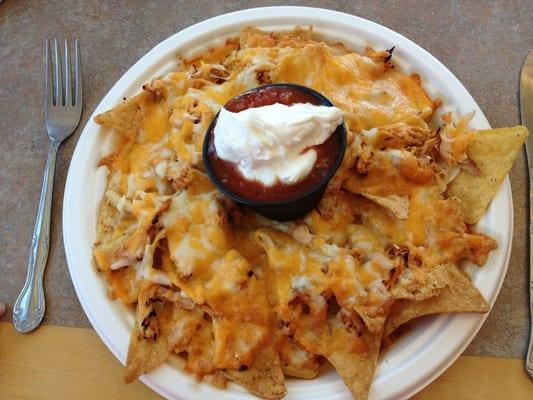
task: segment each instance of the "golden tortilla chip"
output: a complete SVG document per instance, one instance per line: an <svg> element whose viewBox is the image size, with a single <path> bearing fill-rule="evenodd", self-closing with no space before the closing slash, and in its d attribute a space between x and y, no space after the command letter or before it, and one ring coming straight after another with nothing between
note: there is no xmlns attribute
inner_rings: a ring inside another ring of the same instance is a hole
<svg viewBox="0 0 533 400"><path fill-rule="evenodd" d="M430 269L428 268L422 268L413 272L413 269L405 269L401 274L408 276L409 274L418 273L420 277L411 285L398 285L391 288L390 292L394 299L399 300L413 300L419 302L426 299L431 298L439 294L442 289L450 283L449 266L445 264L440 264ZM402 278L400 275L400 281Z"/></svg>
<svg viewBox="0 0 533 400"><path fill-rule="evenodd" d="M318 373L318 369L305 368L301 368L296 366L290 365L284 365L282 368L284 375L301 379L312 379L316 377Z"/></svg>
<svg viewBox="0 0 533 400"><path fill-rule="evenodd" d="M264 349L257 354L254 364L249 368L242 370L228 370L224 372L228 379L244 387L251 393L257 396L268 399L279 399L283 397L287 394L284 377L279 356L276 350L272 346Z"/></svg>
<svg viewBox="0 0 533 400"><path fill-rule="evenodd" d="M328 361L332 364L339 374L350 391L354 399L361 400L367 398L379 357L382 334L374 334L364 333L363 336L368 346L368 350L366 354L362 354L340 350L334 351L327 357Z"/></svg>
<svg viewBox="0 0 533 400"><path fill-rule="evenodd" d="M121 216L114 201L117 196L108 183L107 193L101 201L100 206L97 223L97 234L95 244L95 257L98 264L99 270L106 270L110 269L111 261L111 255L121 247L128 238L127 232L117 229L117 226L121 220ZM127 228L133 233L134 228Z"/></svg>
<svg viewBox="0 0 533 400"><path fill-rule="evenodd" d="M466 222L470 224L477 223L483 215L488 205L495 195L512 166L522 145L528 136L528 129L522 126L517 126L512 128L504 128L479 131L475 139L470 145L467 151L469 158L475 162L481 172L481 176L473 176L463 171L448 185L447 196L455 196L462 200Z"/></svg>
<svg viewBox="0 0 533 400"><path fill-rule="evenodd" d="M365 326L354 321L348 325L340 320L339 316L330 315L325 325L318 328L304 319L300 320L305 324L295 330L294 337L299 343L310 352L321 355L327 359L335 368L352 394L354 399L366 399L370 388L378 360L382 336L382 332L375 334L371 333Z"/></svg>
<svg viewBox="0 0 533 400"><path fill-rule="evenodd" d="M220 317L215 317L213 320L213 332L216 345L213 362L218 366L229 369L239 368L242 365L251 365L255 352L263 346L270 333L266 327L259 324L251 323L243 321L239 321L238 325L235 325L235 320L230 320ZM238 326L239 332L247 340L235 340L235 327Z"/></svg>
<svg viewBox="0 0 533 400"><path fill-rule="evenodd" d="M171 352L179 352L188 348L191 338L199 336L197 329L202 319L203 312L182 309L179 303L169 302L159 295L159 291L153 291L153 297L147 298L143 295L148 291L145 286L141 290L137 312L137 317L141 322L136 321L131 337L127 355L125 380L130 383L141 375L154 369L167 360Z"/></svg>
<svg viewBox="0 0 533 400"><path fill-rule="evenodd" d="M154 89L150 86L143 86L144 91L124 101L110 110L95 116L94 121L103 126L114 129L134 140L141 141L141 136L139 131L143 126L145 119L149 122L153 122L154 116L152 111L157 111L156 105L162 100L162 95L160 91ZM161 118L168 119L168 115L164 114Z"/></svg>
<svg viewBox="0 0 533 400"><path fill-rule="evenodd" d="M387 196L380 196L369 194L370 193L361 192L360 194L366 198L372 201L388 210L392 215L398 219L403 220L407 219L409 216L409 198L406 196L391 195Z"/></svg>
<svg viewBox="0 0 533 400"><path fill-rule="evenodd" d="M166 361L170 353L170 345L167 337L161 336L156 340L144 338L139 331L137 323L135 324L130 341L126 365L125 381L129 383L135 380L141 375L146 373L154 369Z"/></svg>
<svg viewBox="0 0 533 400"><path fill-rule="evenodd" d="M366 326L371 333L380 333L383 329L388 313L387 307L380 306L376 306L361 304L355 304L354 309L363 321Z"/></svg>
<svg viewBox="0 0 533 400"><path fill-rule="evenodd" d="M215 343L211 321L205 320L203 317L196 321L196 331L192 333L189 342L183 349L186 353L186 361L185 370L195 374L197 380L202 379L205 375L214 374L217 370L214 361L215 347ZM179 352L179 350L175 348L175 352Z"/></svg>
<svg viewBox="0 0 533 400"><path fill-rule="evenodd" d="M484 313L489 311L490 307L478 290L472 283L468 277L455 265L449 264L447 268L449 276L449 282L447 286L440 290L439 294L421 301L413 300L398 300L393 306L389 317L385 325L384 336L387 336L400 326L413 319L426 315L441 313L466 312Z"/></svg>
<svg viewBox="0 0 533 400"><path fill-rule="evenodd" d="M124 101L112 109L96 116L95 115L94 121L103 126L115 129L122 133L132 130L136 130L145 113L146 106L149 102L148 99L149 95L142 91L141 93Z"/></svg>
<svg viewBox="0 0 533 400"><path fill-rule="evenodd" d="M97 225L97 237L94 245L93 256L96 262L98 271L102 274L107 284L108 295L112 299L120 299L123 303L130 304L135 304L137 300L142 279L137 274L133 267L127 266L117 269L112 269L111 266L116 258L116 254L122 249L130 234L126 232L122 232L115 228L119 217L116 208L104 199L101 204Z"/></svg>
<svg viewBox="0 0 533 400"><path fill-rule="evenodd" d="M304 379L312 379L318 374L318 370L320 366L320 362L316 356L302 348L295 340L288 336L282 335L278 347L284 375Z"/></svg>
<svg viewBox="0 0 533 400"><path fill-rule="evenodd" d="M303 47L313 41L312 38L313 32L312 25L308 28L303 28L297 27L291 30L270 32L261 30L257 28L249 27L242 29L239 36L241 48L245 49L251 47L294 47L296 48Z"/></svg>

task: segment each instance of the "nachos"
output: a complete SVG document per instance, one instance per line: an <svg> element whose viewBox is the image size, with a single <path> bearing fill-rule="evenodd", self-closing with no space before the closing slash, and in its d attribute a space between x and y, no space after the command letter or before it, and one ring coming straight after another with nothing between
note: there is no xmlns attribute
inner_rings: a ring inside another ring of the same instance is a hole
<svg viewBox="0 0 533 400"><path fill-rule="evenodd" d="M355 399L366 399L384 340L404 324L423 315L454 312L487 312L490 307L460 266L464 260L483 266L498 243L472 226L480 219L508 172L528 132L522 127L477 132L468 126L472 115L445 114L434 124L440 101L428 97L417 74L407 74L395 68L393 49L380 51L369 48L361 55L341 45L314 40L312 28L270 33L248 27L237 36L192 58L179 58L175 71L146 83L142 92L95 118L96 122L120 136L117 148L100 160L100 166L108 170L107 187L99 212L94 258L112 298L135 307L136 313L126 365L126 381L131 381L160 365L174 354L184 359L184 369L198 380L205 379L222 388L231 380L259 397L277 399L286 395L285 376L311 380L318 374L320 365L329 361L338 372ZM342 110L348 133L348 144L343 163L330 183L318 207L299 220L284 222L273 221L231 201L213 187L204 171L201 149L205 133L217 112L230 98L261 84L278 82L302 84L321 92Z"/></svg>

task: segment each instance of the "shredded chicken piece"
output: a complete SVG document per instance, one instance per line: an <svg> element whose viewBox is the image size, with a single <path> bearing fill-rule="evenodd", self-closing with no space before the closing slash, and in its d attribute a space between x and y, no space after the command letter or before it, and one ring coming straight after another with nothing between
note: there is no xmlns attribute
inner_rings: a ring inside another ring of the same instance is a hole
<svg viewBox="0 0 533 400"><path fill-rule="evenodd" d="M349 207L349 203L347 201L347 193L343 190L334 190L330 191L327 191L323 198L321 200L319 204L317 209L320 214L325 218L329 218L333 217L337 213L343 213L343 209L344 210Z"/></svg>
<svg viewBox="0 0 533 400"><path fill-rule="evenodd" d="M418 158L413 155L408 156L403 158L399 165L399 174L412 182L425 185L433 183L435 179L435 171L434 167L435 163L433 163L427 158Z"/></svg>
<svg viewBox="0 0 533 400"><path fill-rule="evenodd" d="M150 94L150 98L153 102L158 103L165 99L166 97L165 89L164 85L156 85L157 81L152 82L154 83L142 85L142 89L146 92Z"/></svg>
<svg viewBox="0 0 533 400"><path fill-rule="evenodd" d="M177 304L181 308L188 310L193 310L195 306L192 300L184 296L178 291L174 291L160 285L144 282L139 294L137 309L137 323L144 338L151 338L156 340L159 333L159 327L157 323L158 309L157 305L162 306L165 302Z"/></svg>
<svg viewBox="0 0 533 400"><path fill-rule="evenodd" d="M192 78L196 80L204 80L208 83L222 84L227 80L230 75L230 73L224 65L218 64L207 64L202 61L198 67L194 66L191 75Z"/></svg>
<svg viewBox="0 0 533 400"><path fill-rule="evenodd" d="M344 325L348 330L356 332L359 337L363 333L365 329L365 325L362 319L357 314L354 310L349 310L344 308L339 310L336 316Z"/></svg>
<svg viewBox="0 0 533 400"><path fill-rule="evenodd" d="M434 161L439 157L440 134L439 136L440 127L437 131L433 131L428 134L428 136L424 142L421 147L416 147L413 152L418 158L425 155L430 156Z"/></svg>
<svg viewBox="0 0 533 400"><path fill-rule="evenodd" d="M400 149L408 149L422 147L428 139L430 134L429 130L420 127L412 126L402 123L386 126L378 128L378 138L376 142L375 147L379 149L389 148Z"/></svg>
<svg viewBox="0 0 533 400"><path fill-rule="evenodd" d="M97 165L98 167L103 166L105 166L111 169L112 168L114 167L115 162L116 158L116 154L115 153L111 153L106 156L102 157L99 161Z"/></svg>
<svg viewBox="0 0 533 400"><path fill-rule="evenodd" d="M456 123L452 123L452 117L451 113L447 113L442 116L444 123L439 133L440 139L439 152L442 159L446 162L448 166L455 166L459 164L466 163L468 157L466 152L469 144L475 137L475 131L469 129L468 125L473 117L473 113L467 115L461 119Z"/></svg>
<svg viewBox="0 0 533 400"><path fill-rule="evenodd" d="M497 247L497 242L488 236L481 233L470 232L468 227L464 221L461 201L453 196L445 200L434 200L435 206L427 216L425 228L429 236L437 238L428 244L427 248L420 251L423 263L431 266L448 262L456 263L463 259L471 261L480 266L484 264L488 257L489 253Z"/></svg>
<svg viewBox="0 0 533 400"><path fill-rule="evenodd" d="M409 248L404 245L397 245L393 244L386 249L387 255L395 261L395 267L391 269L389 275L389 279L386 284L387 289L394 287L398 282L399 278L404 270L408 264L409 254Z"/></svg>
<svg viewBox="0 0 533 400"><path fill-rule="evenodd" d="M355 164L355 169L358 174L366 175L368 172L370 164L370 161L372 157L373 153L371 147L367 146L363 145L361 145L361 150L358 156L357 160Z"/></svg>
<svg viewBox="0 0 533 400"><path fill-rule="evenodd" d="M193 171L193 167L186 163L177 162L173 162L168 164L165 172L165 178L171 181L171 185L175 192L178 192L187 188L191 183L194 177Z"/></svg>
<svg viewBox="0 0 533 400"><path fill-rule="evenodd" d="M225 389L226 388L228 379L226 377L223 372L219 371L216 371L213 376L211 380L211 384L217 388L221 389Z"/></svg>
<svg viewBox="0 0 533 400"><path fill-rule="evenodd" d="M392 65L391 60L395 46L387 50L377 51L368 46L365 50L365 55L370 58L376 63L383 64L383 72L387 71L394 68L393 63Z"/></svg>

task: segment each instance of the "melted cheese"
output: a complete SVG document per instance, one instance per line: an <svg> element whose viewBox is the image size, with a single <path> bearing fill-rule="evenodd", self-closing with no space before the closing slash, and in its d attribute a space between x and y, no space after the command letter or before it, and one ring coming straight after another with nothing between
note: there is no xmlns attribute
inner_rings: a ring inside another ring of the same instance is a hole
<svg viewBox="0 0 533 400"><path fill-rule="evenodd" d="M142 141L149 142L157 142L161 140L164 135L169 131L169 112L166 103L159 103L152 106L147 113L144 118L140 128L142 135Z"/></svg>
<svg viewBox="0 0 533 400"><path fill-rule="evenodd" d="M99 244L95 245L94 256L110 287L111 295L126 303L136 303L142 281L171 288L194 303L194 310L185 312L168 335L176 351L188 352L186 368L200 377L215 371L253 365L256 352L277 340L283 359L301 368L319 368L313 354L328 356L340 351L367 352L369 348L365 338L349 331L339 315L359 315L362 319L382 316L391 300L387 285L398 260L391 259L386 250L392 245L403 245L418 255L426 266L468 258L481 265L494 244L489 237L468 232L458 204L442 198L443 181L399 141L388 147L383 132L426 133L434 106L420 85L420 78L387 68L384 62L348 51L342 46L331 46L313 41L309 29L286 34L271 34L247 28L239 41L234 39L182 63L180 69L150 83L152 94L141 96L100 121L123 132L116 152L104 161L111 171L105 201L99 219ZM201 152L205 132L221 106L234 96L266 81L298 83L317 89L342 110L352 139L344 163L320 205L300 222L276 223L223 202L201 167ZM463 161L466 143L472 138L464 121L455 128L447 123L441 148L445 160ZM360 192L378 196L397 195L410 200L409 217L400 221L378 204L359 196ZM179 164L191 169L190 180L176 188L167 176ZM425 277L408 269L396 284L406 287ZM353 168L365 146L369 154L368 170L358 174ZM279 339L280 331L290 331L298 345L291 346ZM341 309L335 317L328 315L328 301L334 297ZM292 325L281 329L276 326L278 318Z"/></svg>
<svg viewBox="0 0 533 400"><path fill-rule="evenodd" d="M222 221L217 218L220 211L213 200L213 193L207 193L190 197L189 193L183 193L174 198L168 213L162 216L161 221L168 226L166 235L170 256L177 268L181 277L175 284L197 304L204 304L210 308L216 317L213 327L215 338L215 346L214 363L221 368L237 368L241 365L251 365L253 355L257 348L268 341L270 327L272 323L271 312L268 306L265 283L249 275L252 265L234 247L233 237Z"/></svg>
<svg viewBox="0 0 533 400"><path fill-rule="evenodd" d="M418 126L426 126L425 122L432 114L432 103L416 80L399 72L391 71L383 73L382 66L376 64L369 58L352 53L335 57L325 44L310 44L300 50L294 51L282 58L271 74L274 80L297 83L311 87L324 94L338 107L342 109L349 129L356 132L366 129L401 121Z"/></svg>

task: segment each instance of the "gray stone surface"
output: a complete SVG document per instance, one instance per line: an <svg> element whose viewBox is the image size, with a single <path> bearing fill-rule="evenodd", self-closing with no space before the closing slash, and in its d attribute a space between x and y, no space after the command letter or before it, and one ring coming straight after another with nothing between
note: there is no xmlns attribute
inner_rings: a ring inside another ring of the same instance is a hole
<svg viewBox="0 0 533 400"><path fill-rule="evenodd" d="M81 39L84 65L85 99L82 127L98 102L122 74L139 58L160 41L172 34L203 19L227 12L256 6L282 4L300 4L340 10L372 20L389 27L415 41L447 65L465 85L477 101L493 126L509 126L519 123L518 94L518 78L521 65L528 51L533 49L533 3L529 1L430 1L426 2L406 1L269 1L141 1L24 1L6 0L0 6L0 166L0 297L11 306L24 280L25 268L46 155L46 139L43 123L43 44L46 37L75 38ZM515 357L524 357L529 326L526 291L527 262L525 165L522 154L511 173L514 200L515 230L510 268L499 298L485 325L467 350L467 354ZM50 256L46 275L47 311L44 323L51 324L87 327L89 324L78 302L68 274L62 241L61 216L63 189L69 162L81 128L61 148L56 173Z"/></svg>

